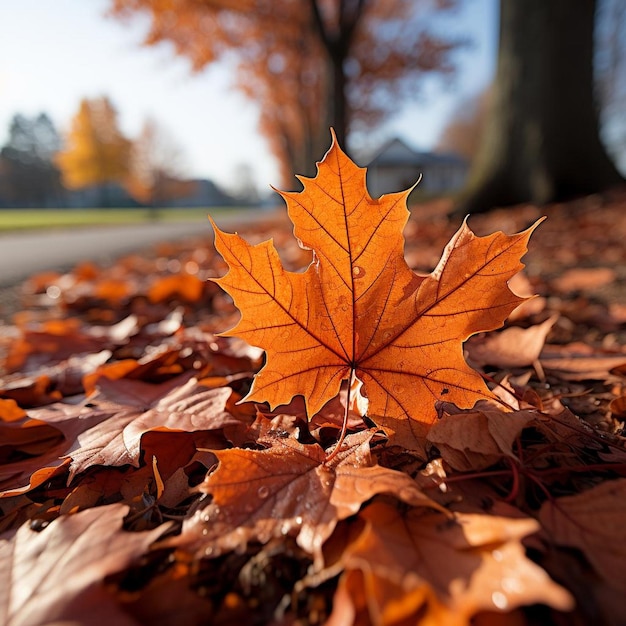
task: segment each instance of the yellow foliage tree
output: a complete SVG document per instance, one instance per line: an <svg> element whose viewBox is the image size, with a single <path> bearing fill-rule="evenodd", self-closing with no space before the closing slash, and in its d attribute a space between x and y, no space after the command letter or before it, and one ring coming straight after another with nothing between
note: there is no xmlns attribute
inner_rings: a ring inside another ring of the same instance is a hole
<svg viewBox="0 0 626 626"><path fill-rule="evenodd" d="M131 143L119 129L116 110L107 97L92 99L83 99L77 112L72 121L70 130L66 139L66 147L57 156L57 162L62 172L64 184L71 189L76 189L116 182L123 183L128 175Z"/></svg>

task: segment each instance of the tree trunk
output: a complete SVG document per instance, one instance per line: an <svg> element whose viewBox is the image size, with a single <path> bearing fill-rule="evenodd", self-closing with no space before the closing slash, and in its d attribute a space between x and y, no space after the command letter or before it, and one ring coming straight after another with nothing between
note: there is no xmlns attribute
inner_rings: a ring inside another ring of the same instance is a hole
<svg viewBox="0 0 626 626"><path fill-rule="evenodd" d="M494 206L525 202L542 203L563 199L574 195L597 192L623 180L608 156L599 138L598 116L593 93L593 31L596 1L589 0L501 0L499 57L487 127L459 209L464 213L488 210Z"/></svg>
<svg viewBox="0 0 626 626"><path fill-rule="evenodd" d="M337 23L336 28L326 25L322 17L321 0L310 0L310 6L313 23L313 27L317 30L319 38L327 53L327 84L326 121L328 126L320 136L320 141L324 134L327 138L328 127L332 127L339 143L343 149L347 151L347 138L349 127L349 111L347 95L347 85L348 81L345 71L345 65L355 33L363 17L368 0L355 0L351 2L339 1ZM321 153L317 159L323 158Z"/></svg>
<svg viewBox="0 0 626 626"><path fill-rule="evenodd" d="M335 132L338 142L345 151L347 147L347 105L346 78L344 69L345 55L342 50L332 50L331 55L330 64L331 78L330 82L331 88L329 108L330 112L331 124Z"/></svg>

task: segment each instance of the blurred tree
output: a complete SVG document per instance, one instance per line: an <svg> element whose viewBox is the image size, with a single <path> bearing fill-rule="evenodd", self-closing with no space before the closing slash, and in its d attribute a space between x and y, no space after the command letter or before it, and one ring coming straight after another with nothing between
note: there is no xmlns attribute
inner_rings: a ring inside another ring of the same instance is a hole
<svg viewBox="0 0 626 626"><path fill-rule="evenodd" d="M235 166L233 176L233 181L229 189L230 194L238 204L247 205L256 205L260 200L260 195L255 180L253 167L247 163L240 163Z"/></svg>
<svg viewBox="0 0 626 626"><path fill-rule="evenodd" d="M148 119L144 123L139 136L132 144L129 161L129 173L126 185L132 196L140 203L151 206L163 206L183 193L183 186L175 184L184 176L184 159L182 150L167 131L153 119Z"/></svg>
<svg viewBox="0 0 626 626"><path fill-rule="evenodd" d="M0 153L0 193L6 206L29 206L33 207L58 206L64 190L60 181L60 173L54 162L54 157L60 148L61 143L60 138L52 121L45 112L31 118L17 113L10 122L8 140Z"/></svg>
<svg viewBox="0 0 626 626"><path fill-rule="evenodd" d="M57 162L61 169L65 185L72 190L95 186L102 186L102 202L105 207L109 205L108 191L111 183L123 184L128 177L131 143L122 133L118 126L116 110L107 97L94 99L82 99L77 113L73 118L65 149L57 154Z"/></svg>
<svg viewBox="0 0 626 626"><path fill-rule="evenodd" d="M236 59L238 63L238 87L261 104L260 126L280 164L285 184L293 181L293 172L311 174L328 145L329 127L333 127L342 145L346 146L346 135L360 126L370 129L399 108L405 96L414 97L425 74L451 75L455 68L454 52L466 42L436 32L432 27L432 16L455 8L461 0L272 0L111 0L113 14L121 17L147 12L153 21L145 43L150 45L165 41L172 41L178 54L188 57L196 70L222 59Z"/></svg>
<svg viewBox="0 0 626 626"><path fill-rule="evenodd" d="M486 122L489 100L489 88L464 100L456 107L438 139L435 146L437 151L447 152L459 154L471 162L477 153Z"/></svg>
<svg viewBox="0 0 626 626"><path fill-rule="evenodd" d="M500 43L496 76L493 86L488 120L478 156L474 163L466 192L457 212L462 213L486 210L494 206L525 202L546 203L578 194L593 193L618 183L622 180L599 138L598 116L593 87L593 45L596 0L501 0L500 23Z"/></svg>

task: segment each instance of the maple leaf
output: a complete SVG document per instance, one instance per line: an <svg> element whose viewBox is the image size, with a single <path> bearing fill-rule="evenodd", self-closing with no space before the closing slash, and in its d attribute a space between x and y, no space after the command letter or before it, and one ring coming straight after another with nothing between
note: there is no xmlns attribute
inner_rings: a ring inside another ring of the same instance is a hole
<svg viewBox="0 0 626 626"><path fill-rule="evenodd" d="M374 464L370 454L369 443L372 431L363 431L347 436L344 447L329 463L322 447L317 444L303 445L293 438L274 438L272 448L261 450L236 449L213 451L219 461L218 469L208 476L198 489L212 495L212 503L183 525L183 532L175 545L196 546L205 554L207 545L212 555L235 548L251 538L265 543L273 536L294 535L299 546L319 559L322 544L330 536L338 521L356 513L362 504L376 494L389 493L410 504L436 508L441 508L418 489L413 479L406 474Z"/></svg>
<svg viewBox="0 0 626 626"><path fill-rule="evenodd" d="M265 350L267 359L245 400L287 405L294 395L303 394L310 417L338 393L343 380L364 384L370 415L432 423L436 419L435 401L442 398L464 408L492 395L479 375L463 359L462 342L473 334L501 327L507 315L524 300L509 289L506 282L524 266L520 260L533 228L510 237L501 232L478 238L464 223L447 246L436 269L428 276L419 276L410 269L403 256L403 230L409 214L405 203L410 190L371 199L365 186L365 169L356 166L340 148L334 138L330 149L319 165L316 178L302 178L303 192L282 192L300 246L313 251L313 261L303 273L286 272L271 241L252 246L236 234L225 234L214 225L216 248L230 267L227 275L215 281L232 297L242 316L238 324L223 335L240 337Z"/></svg>

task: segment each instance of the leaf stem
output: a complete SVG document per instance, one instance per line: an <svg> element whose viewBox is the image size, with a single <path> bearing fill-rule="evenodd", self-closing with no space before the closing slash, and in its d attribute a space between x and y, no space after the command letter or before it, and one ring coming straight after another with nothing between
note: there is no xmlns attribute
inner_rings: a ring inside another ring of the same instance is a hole
<svg viewBox="0 0 626 626"><path fill-rule="evenodd" d="M334 449L326 458L324 462L329 463L338 453L346 437L350 403L351 399L351 391L352 385L355 375L355 371L353 367L350 372L350 376L348 382L347 394L342 427L337 444Z"/></svg>

